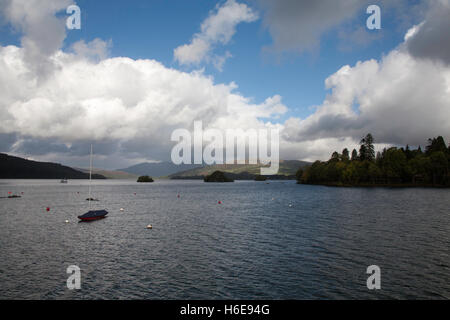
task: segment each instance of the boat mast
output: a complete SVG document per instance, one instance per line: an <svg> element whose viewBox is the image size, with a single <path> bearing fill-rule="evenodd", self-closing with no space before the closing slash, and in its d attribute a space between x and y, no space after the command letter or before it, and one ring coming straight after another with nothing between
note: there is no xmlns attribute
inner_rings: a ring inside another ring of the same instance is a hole
<svg viewBox="0 0 450 320"><path fill-rule="evenodd" d="M90 163L89 180L89 210L91 207L91 189L92 173L92 161L93 147L91 143L90 158Z"/></svg>

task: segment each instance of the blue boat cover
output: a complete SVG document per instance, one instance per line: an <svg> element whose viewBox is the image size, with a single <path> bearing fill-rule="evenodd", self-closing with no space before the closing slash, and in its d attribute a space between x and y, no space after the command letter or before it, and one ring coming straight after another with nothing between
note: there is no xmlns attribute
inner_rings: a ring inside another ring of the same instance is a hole
<svg viewBox="0 0 450 320"><path fill-rule="evenodd" d="M91 218L100 217L104 216L108 214L108 211L104 210L92 210L82 215L78 216L78 218Z"/></svg>

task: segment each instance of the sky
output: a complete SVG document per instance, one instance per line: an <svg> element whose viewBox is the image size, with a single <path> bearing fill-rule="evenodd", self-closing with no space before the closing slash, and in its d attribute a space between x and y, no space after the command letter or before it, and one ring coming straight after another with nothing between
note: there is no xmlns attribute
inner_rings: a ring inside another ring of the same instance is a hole
<svg viewBox="0 0 450 320"><path fill-rule="evenodd" d="M322 0L316 1L294 0L221 0L141 0L115 1L93 0L0 0L0 151L36 160L56 162L86 168L89 144L94 143L96 168L117 169L145 161L168 161L174 143L169 137L177 127L192 130L194 121L202 119L204 127L223 129L276 128L280 130L280 159L327 160L334 150L354 149L365 134L372 133L378 149L386 146L425 145L428 138L440 135L450 141L450 0ZM81 30L66 28L67 8L74 3L81 9ZM366 11L371 4L381 8L381 29L369 30L365 24L370 15Z"/></svg>

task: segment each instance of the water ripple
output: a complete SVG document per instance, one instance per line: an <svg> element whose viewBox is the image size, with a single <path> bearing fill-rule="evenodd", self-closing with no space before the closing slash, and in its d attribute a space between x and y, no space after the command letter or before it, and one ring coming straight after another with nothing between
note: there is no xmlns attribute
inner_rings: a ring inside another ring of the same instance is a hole
<svg viewBox="0 0 450 320"><path fill-rule="evenodd" d="M0 299L353 299L358 298L381 299L450 299L450 216L448 212L450 199L448 190L417 189L346 189L296 185L292 182L207 184L200 181L159 181L146 185L120 181L98 181L94 187L95 196L102 200L95 205L106 207L110 213L107 219L85 224L76 222L76 216L87 210L85 199L86 181L73 181L64 186L52 181L1 181L0 194L10 191L24 192L23 198L12 200L1 199L0 206ZM373 264L380 265L382 272L382 290L374 292L366 288L366 267ZM66 289L66 267L72 264L80 266L82 273L82 290ZM155 227L151 231L144 228L149 222ZM50 213L44 210L49 205Z"/></svg>

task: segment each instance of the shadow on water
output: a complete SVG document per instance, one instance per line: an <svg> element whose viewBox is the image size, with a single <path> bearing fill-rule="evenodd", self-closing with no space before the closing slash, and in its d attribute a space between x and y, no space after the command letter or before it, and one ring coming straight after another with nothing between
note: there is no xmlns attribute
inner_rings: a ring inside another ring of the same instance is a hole
<svg viewBox="0 0 450 320"><path fill-rule="evenodd" d="M110 219L93 224L97 220L81 221L75 217L87 210L83 192L88 182L84 181L61 188L60 182L15 180L6 185L0 184L0 196L20 188L27 196L17 201L0 201L0 299L356 299L401 299L450 298L450 214L450 190L436 189L394 189L331 188L272 181L268 184L240 180L230 184L207 184L202 181L156 181L151 185L140 185L133 181L95 181L96 195L108 209ZM78 265L83 273L81 290L66 290L67 266ZM374 291L367 288L367 268L376 264L381 270L382 290ZM50 213L42 210L47 207L52 208ZM145 229L151 223L153 231Z"/></svg>
<svg viewBox="0 0 450 320"><path fill-rule="evenodd" d="M106 217L106 216L104 217L91 220L81 220L77 222L79 223L91 223L102 220L108 217Z"/></svg>

